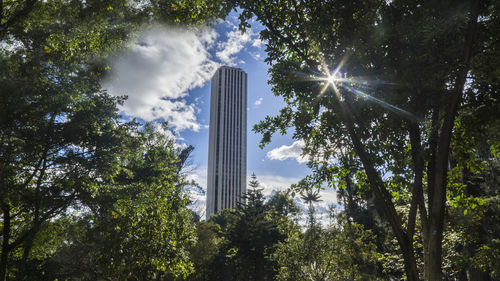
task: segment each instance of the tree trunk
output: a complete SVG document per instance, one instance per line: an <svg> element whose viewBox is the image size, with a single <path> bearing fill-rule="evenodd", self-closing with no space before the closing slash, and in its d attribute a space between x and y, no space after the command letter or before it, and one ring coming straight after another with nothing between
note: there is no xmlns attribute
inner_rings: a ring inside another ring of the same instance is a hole
<svg viewBox="0 0 500 281"><path fill-rule="evenodd" d="M444 219L448 170L449 151L454 124L459 105L462 97L468 71L469 71L477 23L479 7L479 1L475 0L471 0L471 4L465 41L463 57L457 75L452 93L449 100L449 105L446 109L441 129L441 133L439 137L435 162L435 170L431 172L434 176L433 188L429 195L429 214L427 240L423 242L427 247L427 258L425 266L426 272L429 281L437 281L442 280L442 273L441 269L442 257L442 242L444 227Z"/></svg>
<svg viewBox="0 0 500 281"><path fill-rule="evenodd" d="M3 206L2 210L3 210L3 234L2 250L0 260L0 281L4 281L6 280L7 270L7 265L9 253L10 252L9 245L11 227L10 220L10 208L7 206Z"/></svg>
<svg viewBox="0 0 500 281"><path fill-rule="evenodd" d="M408 243L405 248L401 248L405 262L405 268L407 279L409 281L415 281L420 280L419 278L417 265L416 261L413 247L412 243ZM409 242L411 241L406 241Z"/></svg>
<svg viewBox="0 0 500 281"><path fill-rule="evenodd" d="M428 281L440 281L443 277L441 269L442 259L442 239L443 229L442 224L443 218L430 218L429 228L427 246L428 253L427 254L426 268L428 272Z"/></svg>
<svg viewBox="0 0 500 281"><path fill-rule="evenodd" d="M424 229L423 230L423 254L424 270L423 274L424 274L423 280L427 280L426 281L430 280L429 277L429 268L428 268L430 257L430 253L427 241L429 241L429 233L428 228Z"/></svg>

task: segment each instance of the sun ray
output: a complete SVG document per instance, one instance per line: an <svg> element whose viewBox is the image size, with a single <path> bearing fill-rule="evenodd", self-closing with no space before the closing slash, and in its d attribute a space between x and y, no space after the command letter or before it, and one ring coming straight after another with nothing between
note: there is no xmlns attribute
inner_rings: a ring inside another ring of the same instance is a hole
<svg viewBox="0 0 500 281"><path fill-rule="evenodd" d="M324 84L317 97L320 98L322 98L326 92L329 86L329 83L324 83Z"/></svg>
<svg viewBox="0 0 500 281"><path fill-rule="evenodd" d="M341 87L357 96L375 103L407 119L414 121L420 121L421 118L420 118L412 113L386 102L370 95L369 95L362 91L351 86L345 84L341 84Z"/></svg>
<svg viewBox="0 0 500 281"><path fill-rule="evenodd" d="M332 84L333 88L338 100L341 102L345 101L344 100L344 99L341 94L339 90L335 84L336 83Z"/></svg>
<svg viewBox="0 0 500 281"><path fill-rule="evenodd" d="M298 71L293 72L299 81L313 81L322 82L321 87L317 97L319 99L323 98L331 86L337 98L341 102L345 101L339 88L340 87L349 93L351 93L364 100L372 102L404 118L418 122L422 119L412 113L372 96L366 93L366 90L370 90L372 85L395 85L394 83L378 80L373 80L362 77L347 77L342 73L342 69L348 58L348 54L346 54L332 71L331 70L323 59L320 63L323 73L318 73L314 71L312 74Z"/></svg>
<svg viewBox="0 0 500 281"><path fill-rule="evenodd" d="M335 76L340 70L346 62L349 56L348 54L347 54L343 56L340 62L335 69L332 75Z"/></svg>
<svg viewBox="0 0 500 281"><path fill-rule="evenodd" d="M294 74L296 78L300 78L301 80L308 81L316 81L317 79L317 77L313 75L309 74L311 73L307 73L300 71L293 71L292 73Z"/></svg>

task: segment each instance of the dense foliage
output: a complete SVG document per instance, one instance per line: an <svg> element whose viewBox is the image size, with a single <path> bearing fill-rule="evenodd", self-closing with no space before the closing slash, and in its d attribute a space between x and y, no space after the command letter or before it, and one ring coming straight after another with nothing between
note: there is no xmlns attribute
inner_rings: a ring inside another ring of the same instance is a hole
<svg viewBox="0 0 500 281"><path fill-rule="evenodd" d="M378 260L378 255L375 244L373 243L374 237L371 231L366 231L363 226L356 223L348 223L340 216L338 222L324 229L321 225L310 226L305 232L297 231L290 233L286 240L278 245L277 249L273 256L279 266L276 280L288 281L299 280L377 280Z"/></svg>
<svg viewBox="0 0 500 281"><path fill-rule="evenodd" d="M286 104L278 116L268 117L254 128L263 135L262 145L268 143L275 132L286 133L290 127L295 129L294 138L306 141L305 154L309 155L314 174L306 180L311 184L345 188L347 182L352 182L368 198L373 196L375 207L381 217L390 227L404 260L405 275L408 280L442 280L446 273L445 257L449 249L443 249L450 212L460 205L463 210L482 209L485 201L473 195L490 197L489 210L498 209L497 191L487 188L477 193L470 179L492 168L482 164L498 160L498 136L496 128L498 121L498 37L500 29L498 18L499 1L279 1L269 7L264 0L237 1L243 11L240 18L242 27L249 26L249 19L255 17L265 27L260 36L266 41L267 61L271 66L270 79L275 94L282 97ZM477 270L497 271L483 263L479 268L469 262L469 272ZM485 248L478 243L471 253ZM489 258L495 258L493 249Z"/></svg>
<svg viewBox="0 0 500 281"><path fill-rule="evenodd" d="M348 222L343 211L335 217L335 223L325 226L315 219L304 225L299 218L301 212L289 193L276 192L265 201L254 174L249 184L251 188L245 195L247 202L236 209L222 210L208 221L198 223L198 241L190 252L196 272L187 279L192 280L374 280L383 274L379 270L379 256L374 241L375 237L370 230L365 230L361 224ZM315 218L315 208L310 204L308 212L309 218Z"/></svg>
<svg viewBox="0 0 500 281"><path fill-rule="evenodd" d="M313 0L308 1L220 0L108 0L0 0L0 280L323 280L446 280L475 281L500 279L500 135L499 102L500 76L500 1L475 1L396 0L333 1ZM313 174L286 191L276 193L266 200L254 175L242 204L235 209L222 210L208 221L194 223L182 168L192 148L180 149L162 126L124 121L116 108L126 97L110 97L99 84L108 70L108 58L122 49L137 31L154 24L193 25L224 17L238 4L242 30L255 18L264 26L261 37L265 42L273 91L287 103L278 116L268 117L254 128L263 135L262 146L270 142L273 133L295 129L294 138L303 141ZM342 210L332 211L330 225L323 225L316 219L314 202L321 200L317 189L326 186L337 188ZM308 206L306 223L300 220L295 194L299 194Z"/></svg>
<svg viewBox="0 0 500 281"><path fill-rule="evenodd" d="M218 246L205 253L199 253L197 249L195 255L204 255L205 259L195 256L194 260L201 260L203 263L195 263L195 270L201 272L192 276L192 280L273 280L274 275L275 263L267 257L272 254L277 243L285 238L284 234L280 231L280 226L291 223L286 210L296 210L295 206L284 193L276 193L269 202L264 202L264 197L254 174L250 183L250 188L244 196L246 200L236 209L223 210L210 218L209 223L202 223L197 227L206 229L210 225L210 230L217 235L209 235L210 239L202 240L198 241L199 247L206 248L205 243Z"/></svg>
<svg viewBox="0 0 500 281"><path fill-rule="evenodd" d="M18 1L0 1L0 177L1 238L0 280L66 279L79 280L138 280L153 279L165 273L185 276L192 271L184 249L195 233L189 224L190 212L186 210L187 199L182 191L185 183L179 169L191 149L183 153L174 147L173 141L167 139L149 125L144 128L133 122L122 122L116 106L125 99L111 97L101 89L100 80L107 70L106 58L124 46L139 28L153 23L192 24L225 15L226 11L219 1L115 1L42 1L32 0Z"/></svg>

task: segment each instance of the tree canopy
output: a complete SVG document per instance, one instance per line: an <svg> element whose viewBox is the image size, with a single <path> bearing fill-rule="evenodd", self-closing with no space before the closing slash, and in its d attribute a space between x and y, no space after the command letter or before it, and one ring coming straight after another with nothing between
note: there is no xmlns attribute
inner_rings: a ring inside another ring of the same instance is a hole
<svg viewBox="0 0 500 281"><path fill-rule="evenodd" d="M182 0L121 1L0 0L0 223L1 235L0 280L236 280L290 280L314 276L313 280L336 279L485 280L500 279L499 193L500 143L499 102L500 76L499 1L371 0L338 1ZM293 127L295 140L303 140L312 174L286 192L278 192L266 201L254 174L244 201L238 208L221 211L208 222L194 224L184 188L187 184L182 168L193 147L181 149L164 132L169 128L123 120L117 108L127 97L111 97L101 86L101 79L109 72L108 61L142 29L154 24L195 25L224 17L236 6L242 31L255 19L263 25L260 37L265 43L274 95L281 96L286 104L277 116L268 116L253 129L263 135L261 146L268 144L275 133L285 134ZM337 188L345 209L333 217L337 223L324 228L315 220L313 202L319 199L316 189L324 186ZM309 224L304 228L296 221L299 211L292 198L297 190L309 204Z"/></svg>
<svg viewBox="0 0 500 281"><path fill-rule="evenodd" d="M227 9L220 1L69 1L5 0L0 2L0 170L0 197L2 240L0 264L0 280L25 279L28 275L39 276L40 272L55 273L46 267L53 261L62 260L58 279L65 274L79 280L96 280L108 278L139 280L146 278L159 278L158 274L168 272L177 275L188 275L191 271L190 263L183 250L195 234L188 224L190 216L186 208L187 200L182 190L185 183L179 169L182 159L191 149L181 153L174 145L149 127L143 129L136 122L124 122L118 112L117 106L124 101L124 97L111 97L101 88L100 81L108 69L107 58L122 48L144 26L157 23L180 24L196 24L225 16ZM68 254L83 261L73 268L65 267ZM82 276L78 270L82 268L87 270ZM50 239L51 234L60 239Z"/></svg>
<svg viewBox="0 0 500 281"><path fill-rule="evenodd" d="M306 141L304 153L309 155L314 180L334 186L353 167L362 167L357 176L357 183L367 182L363 190L373 193L378 211L390 225L403 253L407 280L442 280L442 244L448 201L453 184L449 168L458 153L472 152L476 146L458 147L454 141L462 135L461 143L472 141L476 129L481 130L498 121L492 115L486 116L483 112L498 111L498 78L490 63L498 60L498 1L280 1L270 6L263 1L237 1L243 11L240 18L242 27L248 26L250 18L255 17L266 28L259 34L266 43L267 61L270 65L270 82L276 95L283 97L286 104L278 116L268 117L253 129L263 134L262 145L268 144L274 132L285 133L290 126L295 129L294 137ZM424 275L419 275L414 244L417 221L423 237ZM461 123L471 117L485 125L470 128L470 134L460 133ZM498 144L499 138L489 134L486 149L492 151ZM410 205L405 214L398 211L396 205L402 203Z"/></svg>

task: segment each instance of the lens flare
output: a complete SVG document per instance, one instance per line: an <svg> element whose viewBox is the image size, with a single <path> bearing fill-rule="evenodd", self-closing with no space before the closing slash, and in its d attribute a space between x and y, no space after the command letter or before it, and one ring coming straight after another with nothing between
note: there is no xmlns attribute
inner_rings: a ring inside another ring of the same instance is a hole
<svg viewBox="0 0 500 281"><path fill-rule="evenodd" d="M334 84L336 80L336 77L332 75L329 75L327 78L328 83L330 84Z"/></svg>
<svg viewBox="0 0 500 281"><path fill-rule="evenodd" d="M295 80L306 82L315 81L320 82L320 86L319 93L317 95L318 100L322 98L329 93L333 93L340 102L345 102L345 95L350 94L367 102L371 102L388 110L406 119L416 122L420 122L421 118L412 113L398 107L369 94L370 92L374 92L378 84L379 85L394 85L394 83L378 80L372 80L367 77L360 77L352 76L348 77L343 67L347 60L348 56L346 55L335 68L331 68L323 61L320 68L315 70L308 70L304 72L298 71L294 71Z"/></svg>
<svg viewBox="0 0 500 281"><path fill-rule="evenodd" d="M384 101L369 94L372 90L374 91L373 87L380 84L391 85L392 83L377 80L371 81L361 77L347 77L342 68L346 60L342 60L340 64L331 72L325 63L322 68L326 71L321 75L313 76L315 80L323 82L323 86L318 94L318 98L321 98L330 91L327 89L333 89L333 93L335 93L336 98L341 102L345 101L344 95L350 94L369 102L374 103L406 119L416 122L422 121L420 120L422 119L412 113Z"/></svg>

